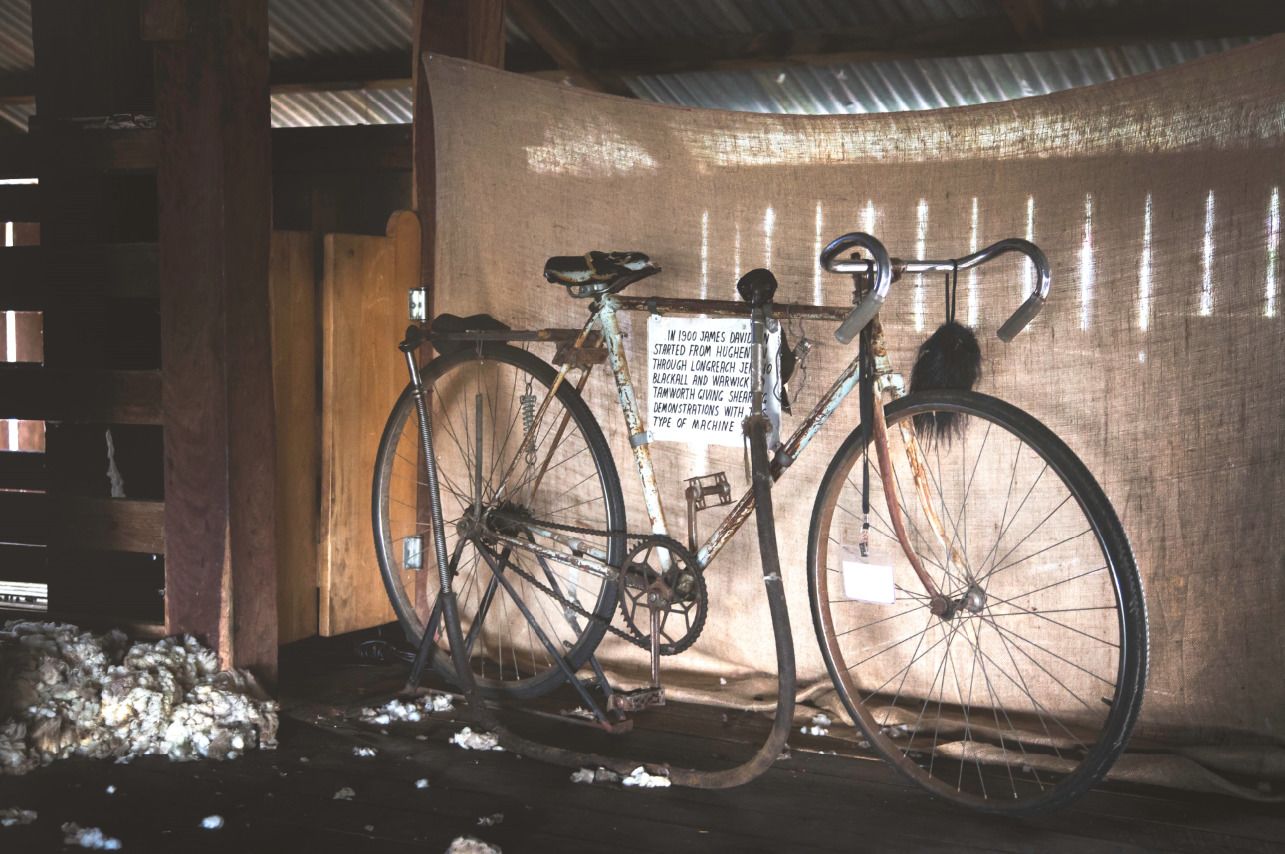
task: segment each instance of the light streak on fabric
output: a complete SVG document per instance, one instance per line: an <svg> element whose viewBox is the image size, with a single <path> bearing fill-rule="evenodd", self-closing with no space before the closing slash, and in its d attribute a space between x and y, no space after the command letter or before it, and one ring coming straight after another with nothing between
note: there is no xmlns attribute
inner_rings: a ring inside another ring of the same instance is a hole
<svg viewBox="0 0 1285 854"><path fill-rule="evenodd" d="M1080 331L1087 331L1089 327L1094 284L1093 233L1093 201L1092 194L1085 194L1084 217L1080 258Z"/></svg>
<svg viewBox="0 0 1285 854"><path fill-rule="evenodd" d="M979 303L977 289L978 277L976 267L968 271L967 289L968 301L967 326L976 327L979 321ZM979 247L979 201L977 197L972 197L971 205L969 253L975 253Z"/></svg>
<svg viewBox="0 0 1285 854"><path fill-rule="evenodd" d="M1213 312L1214 301L1213 282L1214 237L1213 237L1215 202L1214 192L1210 190L1206 200L1205 211L1204 234L1202 249L1202 277L1199 310L1200 316L1211 316Z"/></svg>
<svg viewBox="0 0 1285 854"><path fill-rule="evenodd" d="M701 224L701 247L700 270L700 299L708 299L709 263L709 213L707 209L702 213Z"/></svg>
<svg viewBox="0 0 1285 854"><path fill-rule="evenodd" d="M1266 317L1273 318L1277 315L1276 305L1279 287L1278 278L1278 269L1280 261L1280 204L1279 187L1274 187L1269 201L1266 231L1266 250L1265 305L1264 313Z"/></svg>
<svg viewBox="0 0 1285 854"><path fill-rule="evenodd" d="M925 258L928 221L928 204L926 199L922 198L918 201L916 223L916 258L921 259ZM924 274L919 274L915 285L913 301L914 327L916 331L923 331L925 327L924 285Z"/></svg>
<svg viewBox="0 0 1285 854"><path fill-rule="evenodd" d="M823 209L822 202L817 201L815 211L814 250L813 255L814 273L813 280L813 302L818 305L823 304L822 270L819 260L822 248L823 234Z"/></svg>
<svg viewBox="0 0 1285 854"><path fill-rule="evenodd" d="M1147 331L1150 325L1152 306L1152 194L1147 194L1144 207L1142 249L1139 263L1138 326L1141 331Z"/></svg>

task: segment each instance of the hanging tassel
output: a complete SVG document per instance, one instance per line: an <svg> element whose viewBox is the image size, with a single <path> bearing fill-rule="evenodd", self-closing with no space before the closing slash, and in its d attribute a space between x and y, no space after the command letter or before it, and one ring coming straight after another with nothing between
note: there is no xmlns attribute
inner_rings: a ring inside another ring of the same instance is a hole
<svg viewBox="0 0 1285 854"><path fill-rule="evenodd" d="M958 267L946 278L946 321L920 346L911 376L911 392L938 390L971 390L981 376L982 370L980 345L972 330L954 320ZM916 432L923 439L948 441L963 431L964 419L960 414L949 412L922 413L914 417Z"/></svg>

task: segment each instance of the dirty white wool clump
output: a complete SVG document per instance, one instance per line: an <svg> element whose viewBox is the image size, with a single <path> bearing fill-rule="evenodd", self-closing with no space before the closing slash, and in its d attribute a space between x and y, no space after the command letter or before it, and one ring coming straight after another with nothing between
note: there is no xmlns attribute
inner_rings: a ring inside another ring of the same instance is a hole
<svg viewBox="0 0 1285 854"><path fill-rule="evenodd" d="M21 774L59 758L72 756L125 759L156 753L177 760L234 758L246 749L275 747L278 724L277 705L264 697L247 672L218 670L217 656L189 636L131 645L121 631L97 635L68 624L10 621L0 627L0 684L7 688L0 700L0 774Z"/></svg>
<svg viewBox="0 0 1285 854"><path fill-rule="evenodd" d="M643 766L638 766L628 775L622 778L621 782L628 787L651 788L668 787L672 784L667 776L650 774Z"/></svg>
<svg viewBox="0 0 1285 854"><path fill-rule="evenodd" d="M404 700L393 698L382 706L363 708L360 713L360 720L365 723L382 726L398 721L420 722L426 714L453 710L453 700L450 695L438 692L430 692L417 700Z"/></svg>
<svg viewBox="0 0 1285 854"><path fill-rule="evenodd" d="M464 836L454 839L445 854L503 854L498 846L493 846L473 837Z"/></svg>
<svg viewBox="0 0 1285 854"><path fill-rule="evenodd" d="M95 850L120 850L122 846L120 840L106 835L100 828L94 827L83 828L72 822L68 822L61 825L65 845L74 845L84 848Z"/></svg>
<svg viewBox="0 0 1285 854"><path fill-rule="evenodd" d="M497 736L487 732L476 732L467 726L453 736L448 742L465 749L491 751L503 751L503 747L499 745Z"/></svg>
<svg viewBox="0 0 1285 854"><path fill-rule="evenodd" d="M20 808L7 808L5 809L0 809L0 827L7 827L27 825L33 823L37 818L37 812L33 810L28 810Z"/></svg>

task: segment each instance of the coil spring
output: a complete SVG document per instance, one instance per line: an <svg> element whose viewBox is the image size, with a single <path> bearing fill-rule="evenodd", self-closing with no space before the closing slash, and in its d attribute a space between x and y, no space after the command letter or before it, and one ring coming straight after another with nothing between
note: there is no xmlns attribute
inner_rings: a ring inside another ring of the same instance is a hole
<svg viewBox="0 0 1285 854"><path fill-rule="evenodd" d="M534 465L536 461L536 450L534 438L531 434L535 418L536 397L531 392L530 382L528 382L526 390L520 398L526 450L525 459L528 465Z"/></svg>

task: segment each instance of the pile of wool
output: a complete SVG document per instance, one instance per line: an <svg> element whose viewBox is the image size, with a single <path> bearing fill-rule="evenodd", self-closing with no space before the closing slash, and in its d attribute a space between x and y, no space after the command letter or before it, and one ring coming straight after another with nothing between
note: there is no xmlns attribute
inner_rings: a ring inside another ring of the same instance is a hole
<svg viewBox="0 0 1285 854"><path fill-rule="evenodd" d="M99 636L67 624L11 621L0 628L0 774L21 774L59 758L71 756L126 759L156 753L177 760L233 758L246 749L276 747L277 705L265 697L250 675L241 671L219 671L216 655L189 636L133 645L117 630Z"/></svg>

